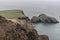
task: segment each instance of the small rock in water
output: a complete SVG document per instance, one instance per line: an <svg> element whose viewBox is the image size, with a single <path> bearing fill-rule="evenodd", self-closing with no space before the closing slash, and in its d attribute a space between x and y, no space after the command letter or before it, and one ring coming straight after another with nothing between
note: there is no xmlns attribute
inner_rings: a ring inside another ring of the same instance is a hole
<svg viewBox="0 0 60 40"><path fill-rule="evenodd" d="M31 22L34 23L41 23L39 22L46 23L59 23L59 22L56 18L48 16L44 14L40 14L38 17L34 16L32 17Z"/></svg>

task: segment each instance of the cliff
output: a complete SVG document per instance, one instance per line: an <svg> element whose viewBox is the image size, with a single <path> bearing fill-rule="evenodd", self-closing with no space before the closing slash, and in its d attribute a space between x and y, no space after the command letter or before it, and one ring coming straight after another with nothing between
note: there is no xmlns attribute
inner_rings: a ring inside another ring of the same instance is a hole
<svg viewBox="0 0 60 40"><path fill-rule="evenodd" d="M21 17L19 17L16 19L12 19L6 18L2 16L0 16L0 40L49 40L49 39L47 35L38 35L37 31L36 31L32 25L32 24L29 19L29 18L25 16Z"/></svg>

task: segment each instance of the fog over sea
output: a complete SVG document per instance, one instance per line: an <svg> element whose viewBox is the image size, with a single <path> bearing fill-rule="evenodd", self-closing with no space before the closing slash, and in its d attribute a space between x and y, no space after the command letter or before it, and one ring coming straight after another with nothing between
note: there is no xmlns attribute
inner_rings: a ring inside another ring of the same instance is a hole
<svg viewBox="0 0 60 40"><path fill-rule="evenodd" d="M20 9L23 10L26 16L28 16L29 18L32 18L33 16L38 16L39 14L45 14L52 17L55 17L57 20L60 21L60 1L57 1L57 2L56 1L49 1L47 2L47 1L31 1L30 3L29 1L24 2L24 1L21 2L21 1L20 2L19 1L14 2L13 0L12 2L8 1L7 3L5 2L5 3L3 2L3 3L2 2L0 3L0 10L5 10L5 9L8 10L8 9ZM35 26L35 29L38 31L38 34L40 34L40 35L48 35L50 40L60 40L60 23L57 24L44 24L45 23L33 24ZM2 4L1 3L2 3Z"/></svg>

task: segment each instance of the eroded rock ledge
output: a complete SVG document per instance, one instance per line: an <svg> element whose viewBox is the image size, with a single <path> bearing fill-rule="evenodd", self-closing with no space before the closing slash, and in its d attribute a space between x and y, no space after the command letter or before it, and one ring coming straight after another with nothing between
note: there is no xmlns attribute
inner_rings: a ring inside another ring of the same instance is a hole
<svg viewBox="0 0 60 40"><path fill-rule="evenodd" d="M28 20L26 21L27 18L23 17L24 18L12 19L8 19L4 17L0 16L0 40L49 40L48 36L46 35L38 35L37 31L34 29L32 25Z"/></svg>

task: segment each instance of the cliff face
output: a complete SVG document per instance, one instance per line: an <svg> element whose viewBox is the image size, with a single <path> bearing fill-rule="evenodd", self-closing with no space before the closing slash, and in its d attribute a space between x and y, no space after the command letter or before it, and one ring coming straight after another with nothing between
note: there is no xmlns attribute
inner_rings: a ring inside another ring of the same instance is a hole
<svg viewBox="0 0 60 40"><path fill-rule="evenodd" d="M30 21L26 19L28 18L26 17L24 17L16 19L8 19L4 17L0 16L0 40L44 40L44 38L48 39L45 37L43 37L39 36L37 32L33 27Z"/></svg>

